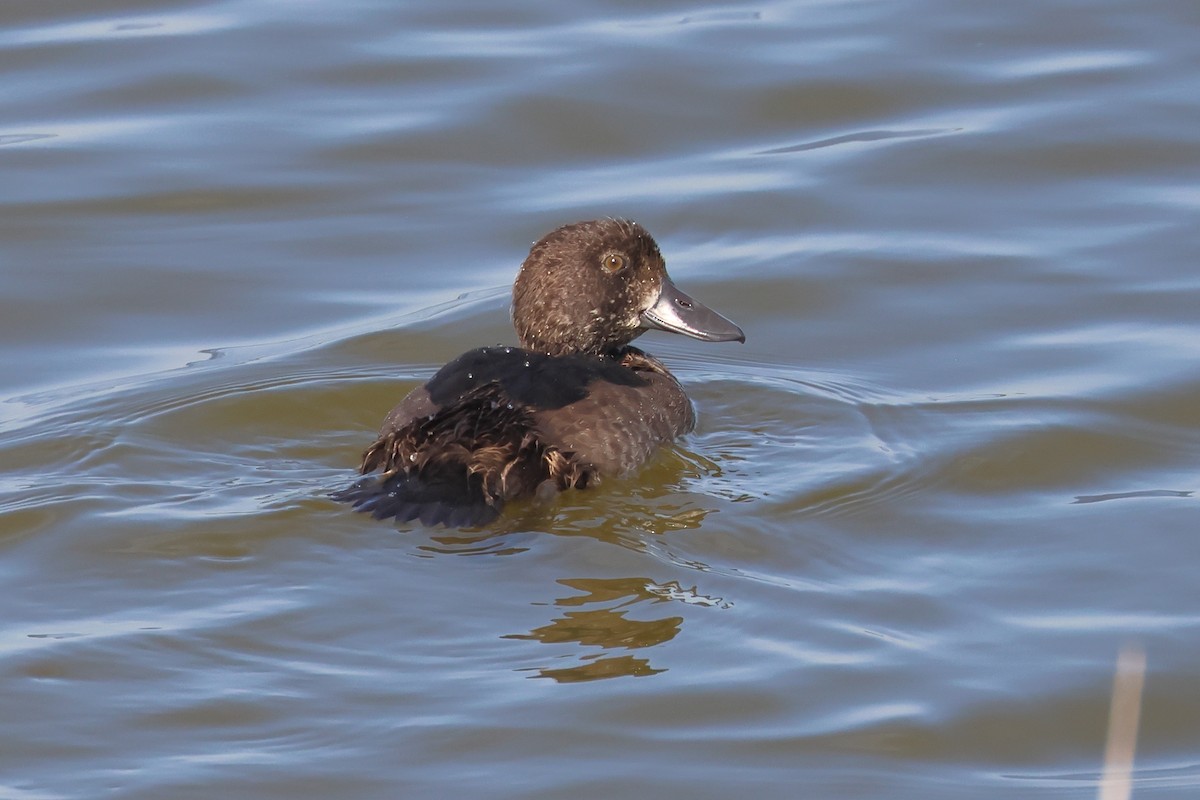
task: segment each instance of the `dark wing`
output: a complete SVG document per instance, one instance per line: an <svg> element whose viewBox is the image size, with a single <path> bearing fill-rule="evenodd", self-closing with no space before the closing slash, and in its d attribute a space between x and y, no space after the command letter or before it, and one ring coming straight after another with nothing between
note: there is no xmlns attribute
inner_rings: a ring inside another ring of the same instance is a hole
<svg viewBox="0 0 1200 800"><path fill-rule="evenodd" d="M420 417L440 413L482 387L494 383L502 387L506 404L545 410L562 408L585 398L593 385L599 382L638 387L646 384L639 372L628 368L619 359L580 355L553 357L519 348L498 346L474 349L447 364L424 385L413 390L387 415L381 429L381 435L397 431Z"/></svg>
<svg viewBox="0 0 1200 800"><path fill-rule="evenodd" d="M395 430L386 430L364 454L361 472L380 471L333 495L334 499L353 503L356 509L365 511L380 519L394 517L399 521L418 519L429 525L443 524L454 527L485 525L496 517L507 499L536 491L538 485L547 478L543 465L547 455L532 432L532 422L528 413L507 403L497 383L479 387L430 415L420 415Z"/></svg>
<svg viewBox="0 0 1200 800"><path fill-rule="evenodd" d="M420 519L427 524L480 525L493 519L508 499L572 487L583 488L599 474L621 474L641 465L658 446L694 427L692 407L676 380L657 362L631 347L620 358L585 356L551 357L514 348L472 350L444 367L424 386L412 391L386 418L379 439L363 454L362 473L382 470L381 478L367 478L334 496L380 518Z"/></svg>

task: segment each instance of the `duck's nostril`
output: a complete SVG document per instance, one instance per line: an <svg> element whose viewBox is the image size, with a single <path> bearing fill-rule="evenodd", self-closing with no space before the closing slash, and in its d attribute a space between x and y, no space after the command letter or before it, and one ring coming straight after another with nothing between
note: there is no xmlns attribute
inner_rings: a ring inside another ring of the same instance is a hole
<svg viewBox="0 0 1200 800"><path fill-rule="evenodd" d="M680 298L676 299L677 304L686 309L691 309L693 306L691 302L687 300Z"/></svg>

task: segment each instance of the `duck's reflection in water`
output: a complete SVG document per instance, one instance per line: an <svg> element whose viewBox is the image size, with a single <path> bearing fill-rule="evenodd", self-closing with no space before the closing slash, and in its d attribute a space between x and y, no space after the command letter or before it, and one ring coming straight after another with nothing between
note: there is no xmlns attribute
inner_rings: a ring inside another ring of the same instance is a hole
<svg viewBox="0 0 1200 800"><path fill-rule="evenodd" d="M415 544L416 555L428 557L443 555L517 555L536 547L539 537L547 535L561 537L581 536L643 552L648 548L649 538L674 532L700 528L708 515L716 511L717 501L703 493L688 491L688 487L703 478L720 475L719 465L677 446L665 450L637 475L605 482L601 488L585 491L567 491L548 502L515 501L500 519L483 529L432 529L425 540ZM405 524L398 526L402 532L420 531L420 526Z"/></svg>
<svg viewBox="0 0 1200 800"><path fill-rule="evenodd" d="M536 547L538 537L549 535L558 537L581 536L643 552L651 539L671 532L698 528L712 509L695 507L695 499L704 500L703 496L678 493L669 497L652 500L615 498L600 516L592 505L569 505L565 502L550 510L541 509L498 523L483 530L472 529L447 531L439 529L429 533L425 541L415 545L415 554L428 557L439 555L475 556L480 555L517 555Z"/></svg>
<svg viewBox="0 0 1200 800"><path fill-rule="evenodd" d="M643 577L605 579L595 578L562 579L557 582L583 594L556 599L553 605L565 611L548 624L534 629L526 634L511 634L502 638L538 641L550 645L575 644L600 648L600 652L577 656L579 663L572 666L531 668L535 677L548 678L561 682L578 682L625 676L646 676L666 671L652 667L648 659L629 654L612 655L615 650L640 650L667 642L677 635L683 622L683 616L670 616L647 620L630 619L626 615L633 607L673 602L722 607L727 605L722 599L703 596L693 587L687 590L674 581L660 584Z"/></svg>

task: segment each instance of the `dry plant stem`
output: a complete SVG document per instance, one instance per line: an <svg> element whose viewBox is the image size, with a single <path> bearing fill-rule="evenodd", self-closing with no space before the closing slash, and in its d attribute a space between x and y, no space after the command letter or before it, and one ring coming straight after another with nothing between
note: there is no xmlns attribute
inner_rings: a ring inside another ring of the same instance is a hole
<svg viewBox="0 0 1200 800"><path fill-rule="evenodd" d="M1146 662L1144 650L1140 646L1125 645L1118 656L1116 673L1114 679L1103 773L1100 784L1099 800L1129 800L1132 793L1132 770L1136 746Z"/></svg>

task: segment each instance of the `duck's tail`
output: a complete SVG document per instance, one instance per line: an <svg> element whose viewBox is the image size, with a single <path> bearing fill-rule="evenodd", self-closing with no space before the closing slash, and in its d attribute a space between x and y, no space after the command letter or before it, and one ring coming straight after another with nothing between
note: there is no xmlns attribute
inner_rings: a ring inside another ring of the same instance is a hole
<svg viewBox="0 0 1200 800"><path fill-rule="evenodd" d="M495 520L503 506L503 500L490 502L478 488L462 481L430 481L427 477L402 472L387 477L373 476L364 477L349 487L332 494L333 499L353 503L354 509L369 513L376 519L395 518L399 523L417 519L429 526L441 524L447 527L476 527L485 525Z"/></svg>
<svg viewBox="0 0 1200 800"><path fill-rule="evenodd" d="M448 527L478 527L494 520L509 499L572 487L583 487L590 476L569 455L540 442L531 414L510 401L498 384L488 384L473 391L429 417L422 417L393 432L382 435L364 454L360 472L382 471L380 476L369 476L332 495L333 499L353 503L355 508L380 519L395 518L400 522L418 519L426 525L444 524Z"/></svg>

